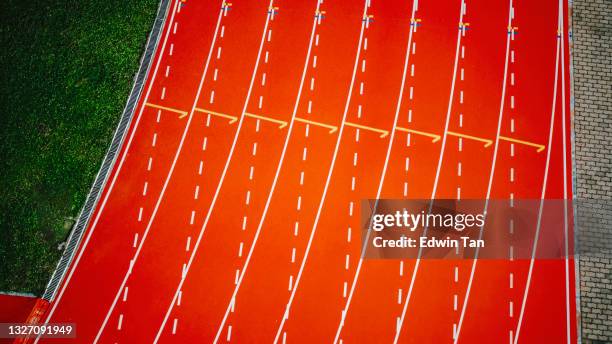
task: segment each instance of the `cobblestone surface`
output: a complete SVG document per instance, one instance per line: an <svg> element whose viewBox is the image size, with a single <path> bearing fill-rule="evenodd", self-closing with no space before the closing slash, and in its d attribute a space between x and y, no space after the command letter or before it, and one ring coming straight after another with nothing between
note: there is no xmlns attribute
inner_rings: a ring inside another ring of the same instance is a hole
<svg viewBox="0 0 612 344"><path fill-rule="evenodd" d="M612 241L612 168L611 164L612 102L612 0L574 0L573 5L573 66L575 109L574 117L575 151L575 192L577 200L577 220L581 255L579 261L580 275L580 295L582 339L583 343L612 343L612 263L610 245Z"/></svg>

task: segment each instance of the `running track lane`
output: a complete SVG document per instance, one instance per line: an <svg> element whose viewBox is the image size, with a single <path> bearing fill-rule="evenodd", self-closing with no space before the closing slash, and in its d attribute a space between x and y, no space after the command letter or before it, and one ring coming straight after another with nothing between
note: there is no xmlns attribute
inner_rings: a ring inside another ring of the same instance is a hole
<svg viewBox="0 0 612 344"><path fill-rule="evenodd" d="M516 97L518 111L507 110L510 115L504 125L505 135L515 132L543 143L548 139L553 93L555 69L557 14L555 9L559 6L555 0L542 3L521 3L517 5L516 24L520 31L513 43L515 57L511 69L515 74L515 85L510 88ZM530 260L517 260L513 262L479 260L475 273L459 341L472 342L478 338L502 338L511 343L515 336ZM536 260L520 335L519 342L567 342L566 315L570 314L570 342L576 342L576 331L575 306L572 301L569 311L565 305L565 284L568 277L570 285L570 300L575 300L574 260L570 257L570 274L566 277L563 259ZM505 144L500 159L501 164L493 192L493 198L508 198L511 192L516 199L536 199L540 197L544 169L540 163L535 170L532 163L537 157L531 148L518 145ZM563 161L562 105L569 114L569 74L567 45L567 36L564 34L565 65L560 64L555 103L554 132L546 194L547 199L563 198ZM481 314L488 314L497 321L483 328ZM534 98L533 89L543 90L537 97L541 100L525 106L520 105ZM540 134L532 130L534 120L538 120L541 130ZM539 243L558 239L541 235ZM515 170L514 183L509 180L511 167ZM567 33L567 19L563 16L563 31ZM570 128L570 117L566 114L566 130ZM566 159L571 162L570 149L566 148ZM565 83L561 77L561 68L565 69ZM569 136L566 132L566 147L570 147ZM565 89L566 99L563 105L562 88ZM571 199L571 185L567 184L569 198ZM572 175L569 166L566 174ZM568 4L563 4L565 14Z"/></svg>
<svg viewBox="0 0 612 344"><path fill-rule="evenodd" d="M486 199L491 171L500 112L500 101L502 92L507 38L507 27L509 12L509 2L463 1L463 16L456 25L459 35L454 91L450 112L450 119L445 150L440 167L438 184L434 186L436 199ZM460 256L449 250L444 261L430 256L422 258L418 270L408 275L403 284L407 291L414 277L412 293L400 302L407 311L398 314L400 341L413 342L432 341L436 342L452 340L457 314L455 303L456 296L463 287L461 273L468 265L469 261L459 260ZM458 18L461 10L460 2L453 8Z"/></svg>
<svg viewBox="0 0 612 344"><path fill-rule="evenodd" d="M249 74L243 72L245 65L252 65L257 56L259 31L263 25L267 9L265 5L242 2L234 2L231 7L214 6L214 24L219 24L214 29L215 43L212 48L208 71L204 79L191 124L184 143L183 152L178 159L173 178L168 185L165 198L150 229L150 234L142 245L142 250L124 287L118 292L119 298L116 304L107 310L108 321L100 330L100 342L107 342L115 340L137 342L154 340L157 327L162 321L165 310L171 300L174 287L182 277L184 266L192 249L218 183L234 136L238 127L233 119L226 117L231 115L235 120L240 116L251 78Z"/></svg>
<svg viewBox="0 0 612 344"><path fill-rule="evenodd" d="M65 281L63 293L58 294L48 321L57 322L77 322L79 326L79 337L86 341L92 340L102 319L102 311L111 303L113 287L100 289L99 285L116 286L120 283L121 275L127 270L134 248L135 236L143 231L167 174L186 121L179 119L177 113L144 106L145 101L171 107L189 108L197 88L198 74L189 72L204 59L207 35L203 35L194 40L188 32L195 29L205 32L211 24L184 10L178 13L177 3L172 3L162 38L141 99L135 113L136 118L129 133L129 143L125 145L121 156L125 155L122 167L113 173L114 183L107 184L104 196L109 198L101 203L86 234L88 249L81 245L82 256L73 262L71 279ZM199 6L194 6L195 11L205 11L206 7ZM203 49L189 49L192 43ZM96 296L92 297L90 290L96 290Z"/></svg>
<svg viewBox="0 0 612 344"><path fill-rule="evenodd" d="M283 327L279 329L280 340L292 341L297 339L318 342L328 340L334 336L337 323L341 317L341 311L350 287L349 283L359 257L359 199L375 197L390 140L389 130L393 127L394 116L396 112L397 95L401 85L408 36L410 29L411 3L393 2L389 3L373 2L367 12L367 16L372 16L366 26L363 37L363 46L358 60L356 80L345 125L346 134L341 138L340 149L323 209L312 244L310 253L306 259L301 283L297 285L294 299ZM383 131L375 131L365 128L354 128L353 123ZM319 312L322 305L326 308L326 312Z"/></svg>
<svg viewBox="0 0 612 344"><path fill-rule="evenodd" d="M273 3L269 16L269 23L263 37L264 41L259 67L256 71L254 88L245 111L245 128L238 139L235 154L210 219L203 229L204 235L197 252L192 253L193 262L180 289L180 300L167 305L165 322L158 332L160 342L179 341L213 340L225 311L245 260L248 248L251 244L281 156L282 148L289 132L289 124L300 87L302 72L308 49L316 1L293 3L281 1ZM203 328L199 326L203 321L208 325ZM202 304L208 305L204 310Z"/></svg>
<svg viewBox="0 0 612 344"><path fill-rule="evenodd" d="M317 21L305 82L296 117L313 123L296 122L276 188L250 262L240 287L233 309L230 313L222 332L221 342L226 341L228 328L232 325L231 340L235 342L255 341L260 342L273 342L278 325L278 321L282 316L293 285L314 218L327 175L338 133L338 126L341 121L346 93L350 83L361 24L359 19L363 13L363 4L346 5L337 1L326 1L320 8L321 17ZM324 123L333 127L324 127L314 123ZM249 246L245 246L243 255L247 255ZM259 314L255 319L252 314Z"/></svg>
<svg viewBox="0 0 612 344"><path fill-rule="evenodd" d="M449 93L451 87L457 36L460 2L452 0L440 7L438 3L419 1L415 17L419 24L411 42L417 46L409 62L409 79L402 109L404 116L398 126L416 129L425 127L424 121L437 125L427 131L440 134L444 131ZM414 261L380 260L364 260L360 273L356 278L356 285L353 298L347 306L347 313L344 325L339 325L339 339L349 342L362 338L378 338L389 341L393 340L406 295ZM382 198L395 198L428 199L431 194L437 168L437 159L440 155L440 142L434 143L430 137L425 137L412 133L404 133L396 138L397 143L391 156L389 170L383 184ZM469 89L468 79L460 76L463 62L471 67L464 70L463 75L477 74L474 70L479 58L488 53L494 46L486 49L477 55L465 55L465 59L471 58L471 63L460 58L455 93ZM469 113L476 102L465 97L463 102L453 101L450 131L469 133L470 128L459 127L456 113ZM448 136L440 180L445 181L449 160L457 159L452 153L457 151L457 140ZM486 164L487 152L480 143L467 143L464 148L472 150L471 154L478 154ZM427 72L432 66L439 71L438 89L425 92L433 74ZM498 112L491 95L486 95L482 111ZM494 85L497 74L493 74L490 79L485 80L483 88L496 93L499 88ZM431 57L436 55L440 48L440 42L446 42L448 53L438 57L438 65L432 63ZM431 109L429 104L439 104L440 109ZM455 167L449 171L453 176L458 172ZM450 162L456 166L458 162ZM472 85L476 83L473 77Z"/></svg>

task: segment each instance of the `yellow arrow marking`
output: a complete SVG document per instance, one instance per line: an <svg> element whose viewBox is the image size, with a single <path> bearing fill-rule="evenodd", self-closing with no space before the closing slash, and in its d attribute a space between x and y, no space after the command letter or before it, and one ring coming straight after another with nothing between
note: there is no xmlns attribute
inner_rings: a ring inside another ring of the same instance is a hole
<svg viewBox="0 0 612 344"><path fill-rule="evenodd" d="M167 107L146 102L145 105L150 107L155 108L180 114L179 118L182 118L188 115L188 112L184 111L169 107Z"/></svg>
<svg viewBox="0 0 612 344"><path fill-rule="evenodd" d="M205 109L199 108L195 108L195 112L196 111L212 115L224 118L230 119L229 125L235 123L238 119L237 117L221 113L212 111Z"/></svg>
<svg viewBox="0 0 612 344"><path fill-rule="evenodd" d="M412 133L429 137L433 138L432 142L434 143L439 141L441 137L439 135L425 132L412 129L410 129L402 127L396 127L396 130L405 132Z"/></svg>
<svg viewBox="0 0 612 344"><path fill-rule="evenodd" d="M304 119L296 117L295 120L296 121L314 125L319 126L330 129L329 134L333 133L337 131L338 127L336 126L331 125Z"/></svg>
<svg viewBox="0 0 612 344"><path fill-rule="evenodd" d="M469 135L459 133L448 131L447 134L450 135L458 137L461 137L474 140L476 141L483 142L485 143L485 147L488 147L492 145L493 141L489 139L486 139Z"/></svg>
<svg viewBox="0 0 612 344"><path fill-rule="evenodd" d="M361 125L349 122L344 122L345 125L353 127L362 129L376 132L381 134L380 137L383 138L389 135L389 131L371 127Z"/></svg>
<svg viewBox="0 0 612 344"><path fill-rule="evenodd" d="M245 112L244 115L250 117L267 121L280 124L279 129L281 129L287 126L287 122L285 121L280 120L254 114Z"/></svg>
<svg viewBox="0 0 612 344"><path fill-rule="evenodd" d="M537 148L537 152L539 153L543 151L544 150L546 146L544 145L534 143L526 141L515 139L503 136L500 136L499 139L507 141L525 145Z"/></svg>

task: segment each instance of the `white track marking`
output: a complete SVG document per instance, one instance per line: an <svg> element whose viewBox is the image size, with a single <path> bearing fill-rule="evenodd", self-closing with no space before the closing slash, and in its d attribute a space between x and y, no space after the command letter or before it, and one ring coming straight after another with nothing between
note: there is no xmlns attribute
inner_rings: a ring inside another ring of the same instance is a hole
<svg viewBox="0 0 612 344"><path fill-rule="evenodd" d="M397 101L394 119L386 154L385 160L379 181L377 193L375 199L377 200L374 205L374 212L376 211L379 199L381 195L394 141L396 129L405 88L410 58L410 49L412 42L414 26L410 26L409 36L406 47L406 54L403 68L402 79ZM364 240L361 252L353 278L347 300L341 314L341 318L337 328L334 343L338 343L344 325L344 321L349 310L350 306L359 277L362 268L366 247L365 243L368 242L371 232L369 229ZM414 21L417 8L416 3L413 3L411 15L411 21ZM348 268L348 258L347 260L347 270Z"/></svg>
<svg viewBox="0 0 612 344"><path fill-rule="evenodd" d="M360 57L365 27L365 22L362 21L357 49L353 70L342 119L331 163L324 188L313 225L305 251L303 258L302 258L296 280L286 307L286 309L279 325L275 338L274 343L278 343L282 333L285 322L288 317L289 310L295 297L295 294L298 288L312 244L313 240L322 211L324 203L329 187L335 164L337 158L342 137L353 91ZM364 2L363 16L367 15L368 0Z"/></svg>
<svg viewBox="0 0 612 344"><path fill-rule="evenodd" d="M543 186L541 196L538 214L536 229L528 273L527 279L523 296L518 322L515 333L514 344L518 343L519 338L526 305L529 292L539 237L541 225L541 220L543 205L545 199L546 187L548 176L550 157L552 147L552 143L557 97L559 66L559 61L563 42L563 3L559 1L558 18L558 29L560 37L557 40L555 69L555 82L553 94L553 99L552 110L547 151L547 157L545 169ZM564 192L565 203L564 216L565 234L566 236L565 241L567 241L567 193L566 186L567 182L566 171L566 157L564 154ZM568 344L569 342L569 326L567 327L568 335ZM565 131L564 134L564 140L563 144L565 145ZM566 274L566 288L568 282ZM569 313L566 315L569 319ZM562 88L564 91L565 85ZM566 311L569 312L569 308Z"/></svg>
<svg viewBox="0 0 612 344"><path fill-rule="evenodd" d="M270 15L268 12L263 30L262 36L259 47L257 58L253 69L251 78L245 101L243 107L237 129L223 170L203 224L196 241L194 247L187 264L185 274L181 279L178 285L171 303L166 312L163 320L157 332L154 343L158 342L172 310L176 302L178 294L182 288L187 275L197 253L204 233L211 216L230 164L244 121L246 109L249 102L256 77L256 73L258 69L265 41L265 35L269 25L270 19ZM274 0L270 0L269 7L273 5ZM217 26L219 26L220 16ZM252 175L252 167L251 169L251 177Z"/></svg>
<svg viewBox="0 0 612 344"><path fill-rule="evenodd" d="M212 49L216 41L222 12L220 11L208 56L204 68L193 104L189 113L189 116L178 147L171 166L149 221L145 230L141 241L131 262L131 266L133 266L137 260L148 235L150 229L152 225L170 180L173 174L175 166L181 151L191 123L196 106L200 96L211 57ZM125 275L118 291L103 321L93 342L97 344L115 307L121 291L125 285L131 273L131 269L129 269Z"/></svg>
<svg viewBox="0 0 612 344"><path fill-rule="evenodd" d="M502 86L502 91L496 137L491 168L485 201L484 212L486 215L494 177L499 145L499 138L501 131L501 127L503 116L507 85L508 68L510 55L510 43L510 33L507 38L504 68L504 74ZM456 330L454 333L454 343L456 344L459 338L463 322L475 271L478 258L479 249L477 247L475 254L466 291L466 295L463 301L460 317ZM512 26L512 18L513 0L509 1L508 27ZM479 239L481 239L483 227L480 227Z"/></svg>
<svg viewBox="0 0 612 344"><path fill-rule="evenodd" d="M571 344L571 331L570 308L570 293L569 270L569 242L568 201L568 189L567 166L567 148L566 113L565 74L564 39L565 35L563 19L564 17L562 1L559 1L559 18L561 53L561 58L562 110L562 129L563 151L563 171L564 193L564 237L565 259L565 271L566 283L565 287L566 297L566 331L567 343Z"/></svg>
<svg viewBox="0 0 612 344"><path fill-rule="evenodd" d="M126 148L123 153L119 162L119 164L104 198L100 206L100 208L94 220L82 245L66 279L57 297L52 304L50 311L46 318L45 323L49 322L61 300L65 291L68 286L75 271L82 257L84 251L88 244L91 237L95 230L96 226L103 211L120 172L122 168L127 155L143 114L145 107L141 106L133 129L127 142ZM149 86L144 97L143 103L145 103L149 97L162 59L170 32L169 28L164 37L159 56L155 65ZM173 8L168 27L172 25L178 4L175 4L174 8ZM37 337L34 343L37 343L40 337ZM132 90L136 86L132 85Z"/></svg>
<svg viewBox="0 0 612 344"><path fill-rule="evenodd" d="M473 261L465 297L463 302L459 325L454 343L456 344L458 340L465 315L475 272L478 260L479 249L477 247L475 254L475 258ZM554 119L555 103L557 88L557 74L555 74L555 81L554 92L549 135L549 141L546 164L544 175L544 180L542 188L542 201L545 193L550 153L550 141L552 138L553 123ZM514 287L514 277L511 273L510 280L510 288ZM515 337L512 330L510 331L510 337L518 341L518 332ZM512 50L510 55L512 64L514 61L514 51ZM496 151L497 149L497 141L499 138L499 129L496 141ZM487 194L490 195L491 180ZM482 236L482 227L479 234L479 240ZM510 9L514 8L511 0L510 5ZM519 325L522 317L522 309L521 311L521 315L519 319ZM509 41L507 44L507 49L509 49ZM558 68L558 60L556 63L556 68ZM511 24L511 18L509 21L509 27ZM506 73L507 71L507 66L508 62L506 62ZM540 209L539 218L541 214L541 205ZM486 203L488 205L488 195ZM558 58L558 50L557 52L557 60ZM509 59L506 56L506 61ZM496 159L494 157L494 164ZM510 40L509 36L507 40ZM504 88L506 83L504 82Z"/></svg>
<svg viewBox="0 0 612 344"><path fill-rule="evenodd" d="M251 244L243 267L223 318L219 326L214 343L218 342L220 336L227 321L230 312L234 304L245 274L248 268L250 262L265 220L277 183L283 164L290 138L293 132L294 125L303 88L305 79L308 69L313 44L313 40L316 30L316 17L313 21L308 49L304 65L297 96L289 125L287 136L286 136L281 155L269 193L253 240ZM293 276L290 277L288 290L292 290L295 286ZM298 222L296 222L294 232L297 237L298 231ZM301 196L298 198L297 209L300 210L301 200ZM319 11L321 0L317 1L316 11ZM304 174L302 170L300 176L301 184L303 181ZM292 261L295 261L295 248L292 254ZM303 158L305 161L306 150L303 151ZM314 81L310 82L312 86Z"/></svg>
<svg viewBox="0 0 612 344"><path fill-rule="evenodd" d="M430 213L436 193L445 149L450 118L452 107L455 85L457 77L457 73L459 56L460 50L463 59L464 52L464 48L461 44L462 30L457 30L457 41L456 48L453 71L453 76L451 86L447 111L439 158L431 196L431 200L429 208ZM422 252L422 248L419 248L409 287L405 300L400 318L398 320L394 339L394 343L398 342L401 331L409 303L420 264ZM461 5L460 14L458 22L462 24L463 20L465 1L461 0ZM422 237L426 235L427 229L426 227L422 235Z"/></svg>

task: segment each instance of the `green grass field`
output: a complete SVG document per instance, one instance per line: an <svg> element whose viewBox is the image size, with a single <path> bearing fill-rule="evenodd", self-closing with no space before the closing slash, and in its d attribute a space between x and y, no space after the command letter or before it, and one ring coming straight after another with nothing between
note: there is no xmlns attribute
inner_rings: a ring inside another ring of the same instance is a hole
<svg viewBox="0 0 612 344"><path fill-rule="evenodd" d="M66 240L72 219L77 216L104 156L128 96L134 75L158 6L157 0L61 0L57 1L45 0L26 1L4 0L0 5L0 81L0 234L0 290L41 294L62 252L57 246Z"/></svg>

